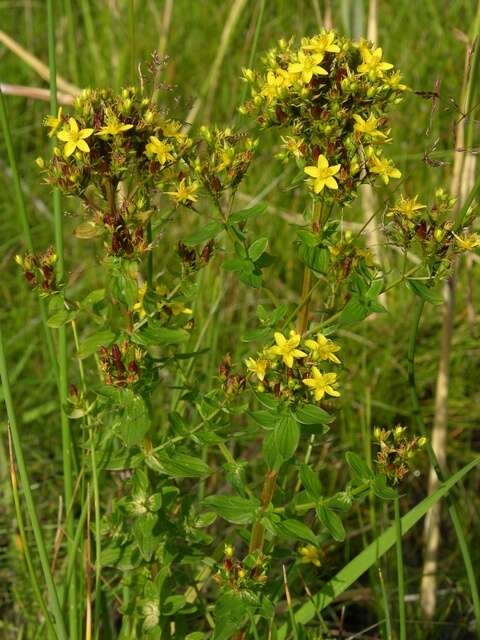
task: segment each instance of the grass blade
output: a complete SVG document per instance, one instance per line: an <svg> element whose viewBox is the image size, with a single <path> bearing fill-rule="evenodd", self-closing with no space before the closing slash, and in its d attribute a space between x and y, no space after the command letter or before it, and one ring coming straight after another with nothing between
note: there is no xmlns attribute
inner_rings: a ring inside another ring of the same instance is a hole
<svg viewBox="0 0 480 640"><path fill-rule="evenodd" d="M309 622L315 615L317 610L322 610L340 595L385 554L395 544L396 538L395 525L392 525L334 576L314 597L296 612L295 617L297 624L303 625ZM401 531L404 536L426 513L432 505L442 498L471 470L480 463L480 457L465 466L443 483L434 493L427 497L401 518ZM286 624L279 629L278 640L285 640L288 628Z"/></svg>
<svg viewBox="0 0 480 640"><path fill-rule="evenodd" d="M72 556L71 542L74 534L74 511L72 507L73 485L73 444L68 417L65 412L65 408L68 404L68 373L66 328L64 324L58 330L58 349L59 389L62 448L65 504L67 509L66 525L67 537L67 553L68 557ZM55 21L53 0L48 0L47 5L48 29L48 43L50 74L50 104L52 114L56 114L58 109L57 96L55 45ZM63 219L61 207L60 193L57 189L53 189L53 198L54 224L55 230L55 243L57 258L57 277L59 282L63 281L65 274L63 231ZM68 604L69 631L71 638L77 638L77 603L76 582L74 574L69 593Z"/></svg>
<svg viewBox="0 0 480 640"><path fill-rule="evenodd" d="M49 596L50 604L56 623L57 634L60 640L67 640L68 637L60 607L57 591L50 568L46 548L31 489L15 415L7 371L7 367L3 343L2 332L0 326L0 376L4 393L4 397L16 461L24 495L27 511L31 524L37 548L38 554Z"/></svg>

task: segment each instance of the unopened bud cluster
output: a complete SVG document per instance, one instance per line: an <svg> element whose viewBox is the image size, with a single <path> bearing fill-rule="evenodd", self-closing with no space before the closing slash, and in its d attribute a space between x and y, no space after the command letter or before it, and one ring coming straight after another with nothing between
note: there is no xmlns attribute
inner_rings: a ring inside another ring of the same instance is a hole
<svg viewBox="0 0 480 640"><path fill-rule="evenodd" d="M58 288L56 283L55 268L57 257L52 246L44 253L35 255L35 254L28 253L23 256L18 255L14 258L23 270L25 278L31 287L39 290L41 294L46 295L57 292Z"/></svg>
<svg viewBox="0 0 480 640"><path fill-rule="evenodd" d="M268 579L267 573L268 567L264 556L248 556L242 561L235 558L235 553L234 548L230 545L225 545L224 559L222 565L218 567L217 573L214 576L215 581L221 588L232 590L236 592L243 590L250 590L257 591Z"/></svg>
<svg viewBox="0 0 480 640"><path fill-rule="evenodd" d="M411 469L416 455L425 445L427 441L425 437L409 436L406 428L398 425L392 429L388 430L377 428L374 429L374 439L379 447L376 459L376 463L380 469L394 485L397 484L405 478Z"/></svg>
<svg viewBox="0 0 480 640"><path fill-rule="evenodd" d="M98 352L101 368L104 378L105 384L120 387L131 386L138 382L145 354L138 346L133 345L128 341L124 341L120 344L113 344L111 348L104 346L100 347Z"/></svg>

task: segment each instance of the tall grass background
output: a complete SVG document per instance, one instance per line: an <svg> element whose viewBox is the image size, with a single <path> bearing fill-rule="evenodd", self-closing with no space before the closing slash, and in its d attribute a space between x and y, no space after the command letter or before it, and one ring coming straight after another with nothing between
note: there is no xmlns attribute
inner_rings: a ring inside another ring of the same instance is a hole
<svg viewBox="0 0 480 640"><path fill-rule="evenodd" d="M169 0L56 0L53 4L55 23L54 44L60 92L85 87L120 87L138 82L139 63L145 69L153 52L170 57L161 77L182 97L177 107L167 92L160 93L188 122L251 126L236 111L246 91L240 79L241 68L257 61L279 38L314 34L328 20L339 32L357 37L368 34L372 5L377 6L377 40L387 60L396 64L413 91L393 114L391 156L402 172L402 188L428 202L438 187L449 187L452 179L456 125L462 117L461 100L466 42L475 22L477 3L472 0L409 0L351 1ZM58 518L64 516L64 481L57 376L46 345L38 299L29 292L13 257L28 247L4 136L0 140L0 318L13 399L34 502L41 520L47 550L54 546ZM331 491L340 486L345 473L343 455L346 450L369 452L371 427L401 423L416 428L408 381L407 350L414 300L405 288L387 292L388 314L339 333L348 374L344 384L343 403L329 457ZM0 76L33 246L37 251L53 243L60 224L49 189L41 181L34 160L45 153L48 141L40 123L50 109L48 101L13 95L10 85L48 89L48 79L31 57L48 66L48 3L38 0L0 0ZM441 454L446 458L447 477L474 459L480 445L480 361L479 332L475 314L479 297L477 256L459 270L453 317L448 409L448 436ZM206 390L225 352L240 360L247 348L239 337L256 323L255 306L266 300L261 290L246 290L213 263L204 273L196 308L196 329L192 340L211 349L192 366ZM301 270L291 246L291 223L299 220L304 198L288 188L289 171L273 160L272 136L265 134L258 157L238 197L244 205L261 200L268 203L268 215L261 218L262 234L272 237L272 253L286 258L266 276L279 301L297 302ZM0 412L0 637L35 638L32 584L11 488L7 418ZM441 510L441 561L437 567L438 598L434 624L424 636L421 623L411 626L417 638L473 638L471 597L457 540L445 507ZM423 417L429 434L434 420L435 388L441 348L442 317L437 307L426 305L418 332L416 352L416 379ZM78 294L101 285L93 247L74 239L75 211L72 201L62 202L66 269L71 289ZM422 569L422 529L419 525L403 539L404 580L410 624L421 617L419 589ZM453 496L475 565L480 567L478 476L472 472ZM393 561L383 565L382 581L372 569L370 587L380 600L382 584L386 603L379 611L395 608L396 581ZM391 516L385 510L366 523L364 513L351 516L350 529L370 542L370 527L380 532ZM429 469L425 458L401 505L404 512L425 496ZM362 602L375 611L375 596L358 589L349 592L342 604L356 621L362 620ZM344 215L354 229L365 220L365 198L356 202ZM190 227L180 214L174 240L178 240ZM383 249L383 259L393 266L402 257ZM80 384L78 369L71 365L68 380ZM473 79L473 105L479 100L478 77ZM372 206L382 208L389 196L387 189ZM418 94L438 90L439 101ZM67 349L74 354L74 338L69 334ZM473 117L473 134L479 128ZM32 533L26 522L26 537Z"/></svg>

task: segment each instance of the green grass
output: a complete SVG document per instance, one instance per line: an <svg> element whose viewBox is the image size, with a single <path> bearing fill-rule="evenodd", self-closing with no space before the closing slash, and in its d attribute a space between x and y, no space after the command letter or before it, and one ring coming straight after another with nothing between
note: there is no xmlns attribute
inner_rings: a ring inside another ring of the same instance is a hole
<svg viewBox="0 0 480 640"><path fill-rule="evenodd" d="M59 202L42 182L33 160L47 153L48 142L40 121L50 110L48 103L5 95L6 116L20 180L9 169L7 135L0 137L0 317L15 413L32 491L30 500L25 477L20 495L27 539L41 545L30 502L34 502L42 524L47 554L54 544L59 497L63 492L63 477L69 478L68 423L60 424L57 397L57 378L50 354L68 341L68 354L74 355L74 337L55 334L55 345L45 348L41 309L24 282L13 258L31 245L38 250L64 241L65 273L78 296L101 284L93 248L73 238L75 204L67 199L61 203L68 216L60 216ZM392 117L392 156L403 173L404 190L425 200L450 181L453 135L463 72L464 46L454 30L468 32L475 18L476 3L465 0L437 1L384 0L379 7L379 42L387 58L402 70L406 83L416 91L432 91L438 78L442 100L432 115L432 101L411 93ZM279 38L314 33L318 28L315 4L323 11L324 2L287 2L246 1L237 18L220 61L217 53L233 2L174 0L165 46L169 59L161 78L179 87L184 115L200 99L196 121L251 126L235 111L245 93L240 68L255 63ZM332 430L327 460L320 446L312 454L329 492L341 487L346 475L343 455L348 449L363 454L370 426L403 423L417 430L408 379L407 343L414 311L411 292L400 288L388 293L389 314L340 334L344 376L341 412ZM163 31L164 4L151 0L110 3L96 0L55 1L55 32L50 39L50 60L55 51L59 76L80 87L129 85L134 81L139 61L146 67ZM240 289L237 280L212 263L204 273L196 304L198 312L192 343L211 347L209 353L193 361L191 372L206 390L225 352L238 362L250 349L239 337L256 324L255 305L269 302L264 291ZM238 197L243 206L260 196L270 207L256 227L259 234L272 237L272 253L286 258L268 273L269 285L279 300L298 304L302 270L292 251L290 223L306 204L306 197L288 189L290 173L271 160L273 135L265 134L260 155ZM472 461L479 445L480 393L480 353L477 329L470 333L465 316L467 282L464 268L460 272L455 316L449 404L448 477ZM437 624L424 636L417 604L406 603L407 634L418 638L473 637L472 599L455 533L444 508ZM35 553L30 562L15 547L15 504L2 499L0 510L0 608L0 637L35 638L36 612L25 612L32 569L41 575ZM0 2L0 28L48 65L47 2ZM440 337L440 319L437 307L425 306L416 349L416 380L421 410L428 434L431 428ZM479 528L478 471L472 471L452 495L476 567L480 563ZM371 589L361 614L353 599L334 604L321 615L334 627L342 606L346 605L345 627L350 634L377 621L376 593L381 587L364 576L358 584ZM31 68L2 46L0 50L0 76L2 83L47 87ZM403 538L406 592L418 593L421 574L421 525L416 524L415 533ZM321 586L362 549L357 536L351 536L349 556L340 544L332 552L336 564L306 572L309 589L322 597ZM82 523L82 513L72 514L60 555L61 565L71 577L72 588L78 587L74 560L85 541L84 530L73 527L73 518ZM397 580L392 551L377 563L382 566L393 630L397 628ZM409 511L425 497L427 462L423 461L418 478L412 478L401 505ZM353 30L349 20L352 3L332 1L334 25L342 32ZM1 452L8 452L7 419L13 432L12 417L0 412ZM7 455L0 455L1 493L10 495ZM364 222L359 201L344 213L347 222ZM66 400L66 353L60 358L61 402ZM176 232L166 239L171 245L185 233L188 218L180 215ZM446 164L430 167L422 158L434 148L433 156ZM81 386L80 371L72 364L67 379ZM328 602L309 605L309 622ZM379 508L377 530L391 523ZM313 293L312 308L323 299L321 286ZM385 258L393 267L401 258L390 250ZM353 512L348 523L353 531L362 526ZM259 469L252 470L255 491L262 481ZM63 508L67 509L74 488L70 482ZM362 505L362 522L369 527L368 507ZM474 301L480 297L474 262ZM365 17L368 2L355 2ZM369 528L363 534L369 544L375 537ZM55 602L54 586L49 585L48 601ZM297 624L307 624L307 618L297 612ZM7 400L9 391L4 382L0 394ZM358 568L352 574L352 582L363 575ZM44 576L48 579L48 563L42 562ZM394 532L388 531L390 547L394 544ZM378 206L390 197L385 189ZM87 487L79 488L85 500Z"/></svg>

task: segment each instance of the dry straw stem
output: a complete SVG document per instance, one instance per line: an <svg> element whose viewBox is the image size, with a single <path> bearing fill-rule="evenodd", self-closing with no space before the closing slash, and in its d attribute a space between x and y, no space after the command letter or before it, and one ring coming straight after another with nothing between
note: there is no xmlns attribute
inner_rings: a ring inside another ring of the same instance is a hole
<svg viewBox="0 0 480 640"><path fill-rule="evenodd" d="M474 179L474 163L464 151L465 147L471 148L473 130L470 129L471 136L466 135L467 115L472 104L472 95L478 43L477 41L480 24L480 2L477 7L477 13L472 41L467 41L460 106L460 113L455 128L455 147L451 186L451 194L457 198L456 213L460 210L472 188ZM436 385L435 406L431 445L437 457L440 468L445 472L448 418L449 376L449 368L453 330L457 268L454 266L453 275L444 283L443 296L444 300L442 314L441 345ZM440 528L441 504L437 502L427 514L424 525L425 551L420 602L422 613L426 619L431 620L435 614L437 595L438 552L441 538ZM429 473L428 494L433 493L441 482L435 470L432 466Z"/></svg>
<svg viewBox="0 0 480 640"><path fill-rule="evenodd" d="M49 81L50 74L49 67L36 57L25 49L12 38L0 29L0 43L4 44L9 50L22 60L37 73L40 77L46 81ZM79 94L81 90L77 87L57 75L56 80L58 88L63 92L75 96Z"/></svg>
<svg viewBox="0 0 480 640"><path fill-rule="evenodd" d="M10 95L24 97L36 100L50 102L50 91L47 89L18 85L6 84L0 83L0 89L4 95ZM57 96L59 104L66 105L72 105L76 96L63 92L59 92Z"/></svg>
<svg viewBox="0 0 480 640"><path fill-rule="evenodd" d="M381 244L379 236L379 231L376 219L377 200L372 186L366 183L361 190L361 202L364 216L366 235L366 243L373 255L377 263L382 264L381 249ZM378 0L370 0L368 9L367 30L367 39L377 44L378 42ZM387 297L385 291L378 296L382 305L387 306ZM372 314L371 318L374 318L376 314Z"/></svg>
<svg viewBox="0 0 480 640"><path fill-rule="evenodd" d="M210 72L198 98L195 101L187 116L185 126L182 132L187 132L195 120L205 99L206 103L209 104L212 98L218 83L220 69L226 54L228 46L233 35L235 27L239 19L247 0L235 0L232 5L221 35L220 42L215 59L211 67Z"/></svg>

